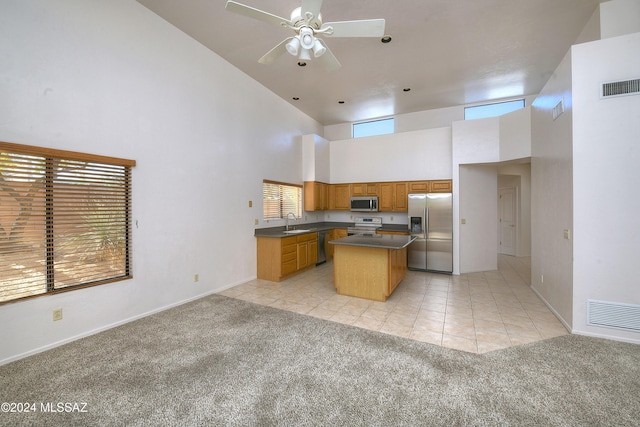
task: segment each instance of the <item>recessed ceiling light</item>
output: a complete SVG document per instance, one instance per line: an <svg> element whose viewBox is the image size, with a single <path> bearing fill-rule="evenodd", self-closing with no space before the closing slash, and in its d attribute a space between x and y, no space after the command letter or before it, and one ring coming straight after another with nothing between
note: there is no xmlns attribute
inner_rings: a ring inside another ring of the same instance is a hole
<svg viewBox="0 0 640 427"><path fill-rule="evenodd" d="M300 61L297 63L300 67L304 67L308 64L306 62Z"/></svg>
<svg viewBox="0 0 640 427"><path fill-rule="evenodd" d="M388 43L392 41L392 37L389 35L385 35L379 40L383 43Z"/></svg>
<svg viewBox="0 0 640 427"><path fill-rule="evenodd" d="M337 102L340 104L344 104L346 102L341 100Z"/></svg>
<svg viewBox="0 0 640 427"><path fill-rule="evenodd" d="M301 98L297 97L293 97L292 99L297 101L298 100Z"/></svg>
<svg viewBox="0 0 640 427"><path fill-rule="evenodd" d="M412 89L410 88L404 88L403 90L404 92L408 92Z"/></svg>

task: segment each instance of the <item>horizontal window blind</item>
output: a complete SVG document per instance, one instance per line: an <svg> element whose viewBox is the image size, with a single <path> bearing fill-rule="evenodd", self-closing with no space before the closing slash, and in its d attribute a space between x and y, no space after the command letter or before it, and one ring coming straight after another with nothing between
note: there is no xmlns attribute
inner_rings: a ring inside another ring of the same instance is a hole
<svg viewBox="0 0 640 427"><path fill-rule="evenodd" d="M0 277L0 303L37 295L114 281L130 277L131 215L131 168L136 162L127 160L0 143Z"/></svg>
<svg viewBox="0 0 640 427"><path fill-rule="evenodd" d="M297 185L264 180L263 183L263 216L265 220L270 219L279 219L283 218L289 213L293 213L298 217L302 217L302 185Z"/></svg>

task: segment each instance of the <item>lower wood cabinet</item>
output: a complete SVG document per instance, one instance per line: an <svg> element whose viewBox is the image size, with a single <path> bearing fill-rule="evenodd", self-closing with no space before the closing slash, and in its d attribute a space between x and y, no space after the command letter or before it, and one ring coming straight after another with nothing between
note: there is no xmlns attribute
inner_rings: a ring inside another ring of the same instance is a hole
<svg viewBox="0 0 640 427"><path fill-rule="evenodd" d="M329 234L327 241L335 240L349 236L346 228L342 229L332 229ZM333 258L334 250L334 245L330 244L325 244L325 250L327 261L331 260Z"/></svg>
<svg viewBox="0 0 640 427"><path fill-rule="evenodd" d="M281 238L271 237L257 237L257 278L272 281L280 281L287 277L297 273L316 264L318 255L317 248L318 240L317 233L307 233L302 235L290 236Z"/></svg>
<svg viewBox="0 0 640 427"><path fill-rule="evenodd" d="M318 253L317 248L318 243L317 233L304 234L306 235L297 236L297 270L301 270L309 266L316 266Z"/></svg>

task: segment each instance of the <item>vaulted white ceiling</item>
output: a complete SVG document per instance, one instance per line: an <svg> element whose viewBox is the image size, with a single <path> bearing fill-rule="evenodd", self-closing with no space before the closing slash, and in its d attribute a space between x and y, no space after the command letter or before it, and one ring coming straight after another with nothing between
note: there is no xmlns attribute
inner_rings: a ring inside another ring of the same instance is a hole
<svg viewBox="0 0 640 427"><path fill-rule="evenodd" d="M324 0L321 10L324 22L379 18L386 19L386 32L393 40L385 45L377 38L323 38L343 67L328 73L315 60L307 61L307 67L297 66L298 59L286 53L270 65L258 64L258 59L284 39L293 35L290 30L226 11L225 0L137 0L142 4L216 53L275 93L324 125L356 121L412 112L535 94L540 91L594 12L601 0ZM247 5L287 18L302 0L237 0Z"/></svg>

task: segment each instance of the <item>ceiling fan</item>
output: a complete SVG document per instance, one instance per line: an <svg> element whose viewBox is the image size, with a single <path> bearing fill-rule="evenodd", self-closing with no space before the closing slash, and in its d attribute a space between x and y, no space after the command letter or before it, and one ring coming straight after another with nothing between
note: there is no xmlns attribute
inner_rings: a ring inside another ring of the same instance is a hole
<svg viewBox="0 0 640 427"><path fill-rule="evenodd" d="M328 71L338 70L342 66L321 38L316 37L320 35L330 37L380 37L384 35L385 19L372 19L323 23L320 11L322 0L302 0L301 6L293 10L290 19L283 18L272 14L234 1L230 0L225 5L226 10L269 23L287 28L294 31L295 35L284 40L258 60L259 63L266 64L273 63L278 57L287 52L294 56L298 57L300 66L313 57L317 58Z"/></svg>

